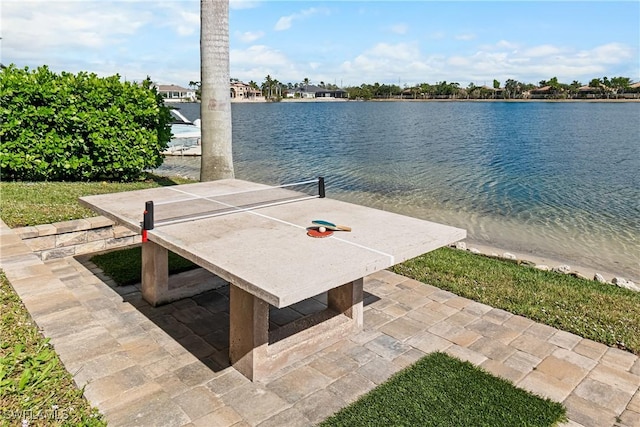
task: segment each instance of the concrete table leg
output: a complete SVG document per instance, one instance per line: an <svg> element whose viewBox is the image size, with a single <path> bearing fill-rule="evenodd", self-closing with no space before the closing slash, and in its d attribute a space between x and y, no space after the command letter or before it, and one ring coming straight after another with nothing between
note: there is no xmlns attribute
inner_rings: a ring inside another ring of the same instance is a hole
<svg viewBox="0 0 640 427"><path fill-rule="evenodd" d="M362 328L363 324L363 278L354 281L328 291L328 307L341 313L354 320L356 328Z"/></svg>
<svg viewBox="0 0 640 427"><path fill-rule="evenodd" d="M257 297L232 284L230 286L230 342L229 353L230 361L235 369L252 381L264 378L295 360L299 360L345 337L355 329L361 329L363 325L363 279L359 279L328 291L328 307L331 311L340 313L345 316L327 316L327 311L308 316L283 327L271 338L269 330L269 304ZM274 339L270 345L270 338Z"/></svg>
<svg viewBox="0 0 640 427"><path fill-rule="evenodd" d="M205 275L195 272L183 273L172 278L169 277L168 264L168 250L154 242L148 241L142 244L142 295L145 300L154 307L184 298L193 296L206 291L226 285L225 281L212 274Z"/></svg>
<svg viewBox="0 0 640 427"><path fill-rule="evenodd" d="M151 306L156 306L164 300L169 291L168 286L168 253L167 249L153 242L149 241L142 244L142 296Z"/></svg>
<svg viewBox="0 0 640 427"><path fill-rule="evenodd" d="M231 363L234 368L251 380L257 379L265 368L269 338L269 304L232 284L230 284L230 343L229 354Z"/></svg>

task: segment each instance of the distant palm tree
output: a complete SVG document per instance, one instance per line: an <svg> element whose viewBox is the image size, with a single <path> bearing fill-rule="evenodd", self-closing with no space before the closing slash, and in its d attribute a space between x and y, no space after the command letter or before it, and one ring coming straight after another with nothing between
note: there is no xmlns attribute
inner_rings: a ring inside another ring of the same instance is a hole
<svg viewBox="0 0 640 427"><path fill-rule="evenodd" d="M258 85L255 81L251 80L248 84L254 89L260 89Z"/></svg>
<svg viewBox="0 0 640 427"><path fill-rule="evenodd" d="M201 52L201 160L200 181L208 181L234 177L234 172L232 152L232 126L231 117L229 55L229 0L201 0L201 33L200 38Z"/></svg>
<svg viewBox="0 0 640 427"><path fill-rule="evenodd" d="M273 82L274 82L270 75L266 75L265 82L263 86L265 91L266 91L266 95L265 93L267 99L271 99L273 96L272 92L273 86Z"/></svg>
<svg viewBox="0 0 640 427"><path fill-rule="evenodd" d="M282 84L276 79L273 80L273 85L275 88L275 96L278 100L281 98L282 88Z"/></svg>

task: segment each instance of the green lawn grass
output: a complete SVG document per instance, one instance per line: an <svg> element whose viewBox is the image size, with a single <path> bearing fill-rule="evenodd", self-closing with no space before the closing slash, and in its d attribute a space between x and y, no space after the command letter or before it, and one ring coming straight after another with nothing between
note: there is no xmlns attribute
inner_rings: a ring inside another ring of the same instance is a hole
<svg viewBox="0 0 640 427"><path fill-rule="evenodd" d="M503 260L448 248L442 248L400 264L392 269L397 273L452 292L456 294L578 335L611 346L617 347L640 355L640 293L614 286L559 273L544 271Z"/></svg>
<svg viewBox="0 0 640 427"><path fill-rule="evenodd" d="M351 405L341 410L321 423L320 427L383 426L504 426L535 427L551 426L566 420L566 410L561 404L537 396L513 386L510 382L493 376L468 362L464 362L442 353L432 353L394 376L385 383L374 389Z"/></svg>
<svg viewBox="0 0 640 427"><path fill-rule="evenodd" d="M148 175L147 179L140 181L127 183L107 182L0 182L0 210L2 220L11 228L43 224L96 216L94 212L81 206L78 201L78 197L90 195L119 192L191 182L180 178L168 178L152 175Z"/></svg>
<svg viewBox="0 0 640 427"><path fill-rule="evenodd" d="M125 286L140 283L141 279L141 246L134 247L100 254L92 257L91 260L97 266L108 276L115 281L118 286ZM199 267L169 250L168 259L169 271L173 274Z"/></svg>
<svg viewBox="0 0 640 427"><path fill-rule="evenodd" d="M103 426L107 424L98 412L92 408L75 385L71 376L66 370L48 340L44 338L4 275L0 271L0 311L1 315L0 348L0 426L21 425L25 419L29 426Z"/></svg>

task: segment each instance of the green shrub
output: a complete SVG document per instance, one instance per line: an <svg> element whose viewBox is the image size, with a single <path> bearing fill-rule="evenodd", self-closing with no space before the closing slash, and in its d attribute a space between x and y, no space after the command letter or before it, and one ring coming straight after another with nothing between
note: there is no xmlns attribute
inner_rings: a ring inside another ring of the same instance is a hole
<svg viewBox="0 0 640 427"><path fill-rule="evenodd" d="M120 81L119 75L103 78L84 72L54 74L45 65L31 71L27 68L19 69L12 65L0 71L0 157L1 179L6 180L50 181L131 180L136 178L146 169L157 167L162 163L162 153L171 137L169 109L165 105L148 78L141 84Z"/></svg>

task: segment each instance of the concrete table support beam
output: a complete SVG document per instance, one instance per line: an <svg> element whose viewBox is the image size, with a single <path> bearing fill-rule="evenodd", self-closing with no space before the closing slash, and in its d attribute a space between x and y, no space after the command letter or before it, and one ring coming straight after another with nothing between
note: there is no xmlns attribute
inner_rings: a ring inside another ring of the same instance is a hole
<svg viewBox="0 0 640 427"><path fill-rule="evenodd" d="M363 325L363 285L364 279L359 279L328 291L328 304L329 308L341 313L354 320L356 327L361 328Z"/></svg>
<svg viewBox="0 0 640 427"><path fill-rule="evenodd" d="M236 286L230 285L230 343L229 353L230 361L237 370L253 381L255 372L266 359L269 336L269 304Z"/></svg>
<svg viewBox="0 0 640 427"><path fill-rule="evenodd" d="M168 281L168 250L165 248L153 242L147 242L142 245L142 294L144 299L152 305L156 306L164 300L169 292Z"/></svg>
<svg viewBox="0 0 640 427"><path fill-rule="evenodd" d="M229 352L230 360L235 369L253 381L267 378L270 374L291 363L313 354L341 339L348 337L353 331L363 327L363 279L359 279L328 291L328 309L290 323L273 332L269 333L269 304L257 297L232 284L230 288L230 347Z"/></svg>
<svg viewBox="0 0 640 427"><path fill-rule="evenodd" d="M214 276L203 278L202 275L195 277L193 281L183 280L177 284L170 279L168 273L168 250L164 247L152 241L148 241L142 244L142 270L141 275L142 295L145 300L154 307L160 305L195 295L200 293L220 286L224 281Z"/></svg>

